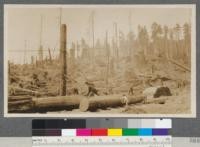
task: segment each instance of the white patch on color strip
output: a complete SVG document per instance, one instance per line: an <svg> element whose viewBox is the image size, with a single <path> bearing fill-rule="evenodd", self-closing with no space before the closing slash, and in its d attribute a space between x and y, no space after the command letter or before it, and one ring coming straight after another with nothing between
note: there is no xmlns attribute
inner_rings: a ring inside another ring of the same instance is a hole
<svg viewBox="0 0 200 147"><path fill-rule="evenodd" d="M76 136L76 129L62 129L62 136Z"/></svg>
<svg viewBox="0 0 200 147"><path fill-rule="evenodd" d="M155 122L155 128L172 128L172 120L170 119L156 119Z"/></svg>

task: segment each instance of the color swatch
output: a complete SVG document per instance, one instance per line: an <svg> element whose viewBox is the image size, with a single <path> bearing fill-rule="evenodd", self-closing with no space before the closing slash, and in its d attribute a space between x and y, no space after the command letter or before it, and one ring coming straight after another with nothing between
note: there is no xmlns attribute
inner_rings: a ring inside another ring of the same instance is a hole
<svg viewBox="0 0 200 147"><path fill-rule="evenodd" d="M91 129L86 129L88 128L84 129L77 129L76 131L76 135L79 136L92 136L91 133Z"/></svg>
<svg viewBox="0 0 200 147"><path fill-rule="evenodd" d="M122 129L108 129L108 136L122 136Z"/></svg>
<svg viewBox="0 0 200 147"><path fill-rule="evenodd" d="M82 129L83 128L79 129L49 129L45 130L40 129L36 130L36 129L32 131L32 135L35 136L165 136L169 135L169 130L171 129L166 129L158 128L154 129L150 128L120 128L116 129L110 128L88 128Z"/></svg>
<svg viewBox="0 0 200 147"><path fill-rule="evenodd" d="M32 136L61 136L65 137L70 136L74 137L79 136L111 136L115 137L120 136L166 136L170 135L170 130L172 125L171 123L171 119L99 119L99 121L97 121L98 119L85 119L71 119L67 120L59 119L57 120L34 120L32 124Z"/></svg>
<svg viewBox="0 0 200 147"><path fill-rule="evenodd" d="M92 136L107 136L108 134L108 132L106 128L99 128L97 129L92 129Z"/></svg>

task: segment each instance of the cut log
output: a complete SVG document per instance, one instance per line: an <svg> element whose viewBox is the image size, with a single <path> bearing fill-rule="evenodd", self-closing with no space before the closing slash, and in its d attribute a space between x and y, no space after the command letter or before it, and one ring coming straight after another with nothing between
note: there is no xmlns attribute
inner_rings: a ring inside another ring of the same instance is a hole
<svg viewBox="0 0 200 147"><path fill-rule="evenodd" d="M34 98L32 99L33 103L33 108L31 108L35 111L49 111L66 110L71 110L77 108L79 108L80 101L80 97L76 96L77 97L73 96L58 96L60 97L55 97L39 98Z"/></svg>
<svg viewBox="0 0 200 147"><path fill-rule="evenodd" d="M170 62L178 66L186 71L192 72L191 71L191 69L185 65L182 64L177 62L177 61L170 59L168 59Z"/></svg>
<svg viewBox="0 0 200 147"><path fill-rule="evenodd" d="M108 107L116 107L123 106L124 104L122 100L122 96L120 95L115 95L111 96L99 96L101 97L87 99L87 98L81 100L79 108L82 112L89 111L87 110L91 111L94 111L100 108L100 109L104 109ZM132 96L127 98L128 100L128 104L133 104L143 102L145 98L144 96Z"/></svg>
<svg viewBox="0 0 200 147"><path fill-rule="evenodd" d="M32 102L29 100L22 100L20 101L8 102L8 106L10 107L15 106L19 107L17 106L21 105L30 104Z"/></svg>
<svg viewBox="0 0 200 147"><path fill-rule="evenodd" d="M150 87L146 88L143 92L143 94L147 99L152 98L157 98L163 96L171 96L172 95L170 89L167 87L161 86L163 87L158 86L156 87Z"/></svg>
<svg viewBox="0 0 200 147"><path fill-rule="evenodd" d="M166 100L168 100L169 97L159 97L161 98L156 98L146 99L148 100L144 103L147 104L153 104L151 103L156 104L165 104Z"/></svg>
<svg viewBox="0 0 200 147"><path fill-rule="evenodd" d="M11 113L32 113L31 108L30 110L30 105L24 105L20 107L9 107L9 108L8 112Z"/></svg>
<svg viewBox="0 0 200 147"><path fill-rule="evenodd" d="M32 97L27 95L23 95L21 96L9 96L8 99L9 102L14 101L28 100L31 100Z"/></svg>
<svg viewBox="0 0 200 147"><path fill-rule="evenodd" d="M16 95L14 96L21 95L26 95L39 96L44 95L36 91L34 91L27 89L16 87L9 87L9 94L12 95Z"/></svg>

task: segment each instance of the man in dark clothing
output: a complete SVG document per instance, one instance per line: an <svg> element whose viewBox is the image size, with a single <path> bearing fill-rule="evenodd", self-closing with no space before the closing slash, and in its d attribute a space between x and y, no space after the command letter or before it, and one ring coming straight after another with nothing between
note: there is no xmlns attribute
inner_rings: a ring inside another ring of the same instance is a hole
<svg viewBox="0 0 200 147"><path fill-rule="evenodd" d="M91 96L98 95L99 97L98 90L94 87L96 86L92 83L86 82L85 83L88 87L88 93L85 95L91 97Z"/></svg>
<svg viewBox="0 0 200 147"><path fill-rule="evenodd" d="M79 92L78 88L73 88L73 94L78 95L79 93Z"/></svg>
<svg viewBox="0 0 200 147"><path fill-rule="evenodd" d="M131 86L128 93L130 94L128 95L133 95L134 94L133 89L133 87Z"/></svg>

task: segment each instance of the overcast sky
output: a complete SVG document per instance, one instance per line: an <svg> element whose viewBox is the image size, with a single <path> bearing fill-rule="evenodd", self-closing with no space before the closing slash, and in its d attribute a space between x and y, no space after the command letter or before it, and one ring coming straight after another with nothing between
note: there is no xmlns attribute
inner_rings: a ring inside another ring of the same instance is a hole
<svg viewBox="0 0 200 147"><path fill-rule="evenodd" d="M126 34L130 28L130 23L129 19L131 16L131 28L136 35L138 25L145 25L150 32L150 28L153 22L156 22L162 25L167 25L171 27L178 23L182 25L186 22L191 23L192 10L191 7L182 6L169 8L165 7L155 6L157 7L147 6L140 6L138 7L133 5L133 6L114 7L110 6L109 7L103 6L96 7L92 6L91 7L75 6L67 7L62 5L62 23L66 24L68 29L67 36L67 45L69 49L72 41L80 41L83 36L88 42L90 38L89 31L90 25L89 21L89 17L94 10L94 23L95 39L99 38L102 39L105 37L105 31L108 31L109 38L112 38L113 34L113 24L115 21L118 25L118 28ZM42 39L42 43L45 49L52 48L50 49L55 49L54 55L58 54L59 42L59 28L60 6L58 7L51 6L51 8L46 6L36 6L32 7L28 6L19 6L21 5L13 7L9 6L5 7L5 48L8 52L8 59L16 63L23 63L24 59L25 41L26 43L26 50L28 50L26 54L27 61L29 61L31 55L37 55L39 46L41 22L41 16L43 16ZM49 52L45 52L44 55L46 56Z"/></svg>

